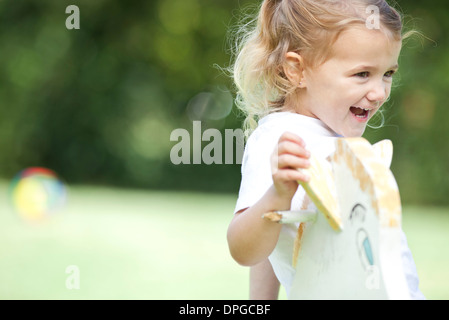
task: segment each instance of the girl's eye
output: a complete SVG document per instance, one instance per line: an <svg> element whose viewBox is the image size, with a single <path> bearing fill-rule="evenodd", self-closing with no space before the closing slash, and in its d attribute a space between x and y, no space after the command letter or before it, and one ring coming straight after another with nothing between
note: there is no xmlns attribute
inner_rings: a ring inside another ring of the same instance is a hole
<svg viewBox="0 0 449 320"><path fill-rule="evenodd" d="M395 73L395 70L391 70L386 73L385 74L384 76L391 78Z"/></svg>
<svg viewBox="0 0 449 320"><path fill-rule="evenodd" d="M371 75L370 74L369 72L361 72L354 75L361 78L367 78ZM391 70L387 72L384 75L384 76L389 78L393 77L393 76L396 72L395 70Z"/></svg>
<svg viewBox="0 0 449 320"><path fill-rule="evenodd" d="M366 78L369 76L369 72L361 72L356 74L357 77Z"/></svg>

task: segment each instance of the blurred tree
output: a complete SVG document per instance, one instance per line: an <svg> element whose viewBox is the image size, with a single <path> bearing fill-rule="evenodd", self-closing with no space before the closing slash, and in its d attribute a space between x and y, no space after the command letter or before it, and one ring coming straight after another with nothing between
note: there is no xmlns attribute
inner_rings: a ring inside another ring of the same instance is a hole
<svg viewBox="0 0 449 320"><path fill-rule="evenodd" d="M240 165L173 165L170 161L170 150L177 143L170 140L170 133L178 127L192 131L192 120L202 120L203 129L216 128L223 132L227 128L240 128L242 119L236 110L229 111L229 90L233 83L217 66L228 66L231 58L227 42L229 29L236 21L242 8L256 7L261 1L197 0L98 0L94 1L4 0L0 2L0 177L9 178L27 166L45 166L54 170L70 183L109 184L121 186L237 192L240 180ZM445 106L449 66L448 43L449 5L448 1L397 1L403 12L414 19L407 19L407 27L415 27L431 40L415 37L406 44L401 58L400 77L386 112L387 122L383 129L369 130L365 136L372 141L384 138L391 138L396 146L393 167L404 201L411 203L449 204L449 150L447 118L449 111ZM65 28L66 7L74 4L80 8L81 27L78 31Z"/></svg>

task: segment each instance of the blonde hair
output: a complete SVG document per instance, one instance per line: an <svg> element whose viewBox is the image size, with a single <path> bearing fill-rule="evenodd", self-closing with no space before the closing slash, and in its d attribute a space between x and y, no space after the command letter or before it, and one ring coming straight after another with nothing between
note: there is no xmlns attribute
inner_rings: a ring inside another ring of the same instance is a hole
<svg viewBox="0 0 449 320"><path fill-rule="evenodd" d="M330 54L332 45L337 39L340 33L347 29L350 25L366 25L367 19L370 15L369 6L375 6L379 12L380 28L395 40L401 40L409 35L402 33L402 16L384 0L264 0L261 4L257 18L241 27L237 39L235 49L236 58L231 70L237 92L236 105L246 116L243 125L247 137L257 126L257 120L268 114L281 110L287 96L296 89L291 84L283 72L283 66L286 53L290 51L300 52L306 63L310 66L316 66L326 61Z"/></svg>

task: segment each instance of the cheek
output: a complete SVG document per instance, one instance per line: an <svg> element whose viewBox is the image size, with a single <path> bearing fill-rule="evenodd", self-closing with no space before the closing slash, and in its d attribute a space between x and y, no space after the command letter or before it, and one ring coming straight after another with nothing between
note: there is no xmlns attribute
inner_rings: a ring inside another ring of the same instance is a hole
<svg viewBox="0 0 449 320"><path fill-rule="evenodd" d="M388 100L389 96L390 97L392 85L391 83L387 86L386 91L386 99L384 100Z"/></svg>
<svg viewBox="0 0 449 320"><path fill-rule="evenodd" d="M313 77L313 81L309 82L310 87L308 89L313 107L322 116L341 118L342 113L346 114L351 106L359 102L363 98L365 93L359 86L355 86L352 82L351 79L337 76L331 77L322 73L318 76Z"/></svg>
<svg viewBox="0 0 449 320"><path fill-rule="evenodd" d="M325 101L329 104L334 105L340 105L343 103L347 103L347 101L352 99L356 95L352 91L350 87L341 82L333 81L335 82L327 82L322 85L321 90L319 94L320 99Z"/></svg>
<svg viewBox="0 0 449 320"><path fill-rule="evenodd" d="M329 118L333 121L336 121L345 117L346 117L349 111L350 107L357 103L363 96L361 93L356 90L351 90L351 88L344 85L342 86L336 84L325 87L319 96L319 104L321 107L321 111L327 115L325 116Z"/></svg>
<svg viewBox="0 0 449 320"><path fill-rule="evenodd" d="M387 84L385 88L385 99L380 103L379 108L381 108L389 98L390 97L392 84Z"/></svg>

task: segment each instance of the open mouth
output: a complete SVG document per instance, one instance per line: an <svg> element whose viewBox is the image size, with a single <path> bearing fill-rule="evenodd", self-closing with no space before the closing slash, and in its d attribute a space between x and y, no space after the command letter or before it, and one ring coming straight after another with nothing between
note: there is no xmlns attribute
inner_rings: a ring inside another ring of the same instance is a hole
<svg viewBox="0 0 449 320"><path fill-rule="evenodd" d="M370 110L368 109L361 108L357 107L351 107L350 110L353 115L357 118L363 120L367 119L369 115Z"/></svg>

